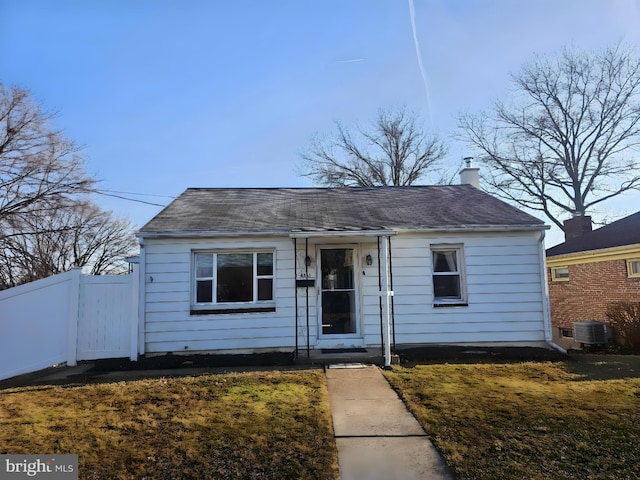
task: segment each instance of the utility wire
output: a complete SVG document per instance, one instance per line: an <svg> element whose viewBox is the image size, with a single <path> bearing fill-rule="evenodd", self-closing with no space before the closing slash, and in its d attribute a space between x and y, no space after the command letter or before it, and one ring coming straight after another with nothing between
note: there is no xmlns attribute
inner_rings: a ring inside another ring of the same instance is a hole
<svg viewBox="0 0 640 480"><path fill-rule="evenodd" d="M120 199L134 202L155 206L164 207L167 205L147 201L138 199L131 198L120 195L108 193L101 191L95 190L92 192L101 195Z"/></svg>
<svg viewBox="0 0 640 480"><path fill-rule="evenodd" d="M169 198L174 199L177 197L173 196L166 195L148 194L144 193L128 192L124 191L106 190L100 190L100 192L106 192L108 193L123 194L141 196L153 197L164 198Z"/></svg>
<svg viewBox="0 0 640 480"><path fill-rule="evenodd" d="M144 194L140 193L128 192L94 189L85 189L86 192L120 199L128 201L140 203L154 206L165 207L167 204L162 204L139 199L133 198L128 197L120 194L132 195L145 196L156 197L169 198L173 199L176 197L162 195Z"/></svg>

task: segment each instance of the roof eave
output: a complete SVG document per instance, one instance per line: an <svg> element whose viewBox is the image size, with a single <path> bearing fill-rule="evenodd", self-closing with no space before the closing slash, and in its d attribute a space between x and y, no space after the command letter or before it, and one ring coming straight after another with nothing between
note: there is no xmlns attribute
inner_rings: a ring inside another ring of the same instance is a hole
<svg viewBox="0 0 640 480"><path fill-rule="evenodd" d="M282 230L267 230L245 231L235 230L231 231L201 230L173 230L169 231L163 230L150 230L146 231L139 231L135 233L138 238L195 238L218 237L261 236L287 236L290 232Z"/></svg>
<svg viewBox="0 0 640 480"><path fill-rule="evenodd" d="M543 224L524 224L520 225L457 225L410 228L396 228L395 230L399 233L427 233L450 232L485 232L496 231L500 232L505 231L541 231L550 229L550 226Z"/></svg>
<svg viewBox="0 0 640 480"><path fill-rule="evenodd" d="M553 266L596 262L634 258L640 253L640 243L634 244L589 250L568 253L546 256L547 266Z"/></svg>
<svg viewBox="0 0 640 480"><path fill-rule="evenodd" d="M539 231L549 229L548 225L541 224L535 225L467 225L422 227L412 228L391 228L352 230L296 230L292 231L286 230L204 230L142 230L135 233L138 238L203 238L207 237L272 236L287 236L293 238L331 237L358 236L391 236L401 233L427 233L450 232L515 231Z"/></svg>
<svg viewBox="0 0 640 480"><path fill-rule="evenodd" d="M305 230L307 231L299 230L292 231L289 235L292 238L303 238L326 237L335 237L372 236L394 236L398 232L394 229L372 229L370 230L365 229L361 230Z"/></svg>

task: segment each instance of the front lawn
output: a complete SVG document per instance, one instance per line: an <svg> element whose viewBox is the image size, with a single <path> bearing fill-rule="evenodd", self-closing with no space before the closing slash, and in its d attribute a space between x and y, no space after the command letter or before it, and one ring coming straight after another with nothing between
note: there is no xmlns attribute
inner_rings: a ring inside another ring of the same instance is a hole
<svg viewBox="0 0 640 480"><path fill-rule="evenodd" d="M405 368L399 367L384 374L414 413L448 464L460 479L640 479L640 356L577 355L567 362L532 362L504 364L479 363L475 364L431 364Z"/></svg>
<svg viewBox="0 0 640 480"><path fill-rule="evenodd" d="M81 479L290 479L338 479L337 459L325 380L322 371L260 372L146 380L81 386L60 387L44 386L0 390L0 453L28 454L61 453L78 454Z"/></svg>

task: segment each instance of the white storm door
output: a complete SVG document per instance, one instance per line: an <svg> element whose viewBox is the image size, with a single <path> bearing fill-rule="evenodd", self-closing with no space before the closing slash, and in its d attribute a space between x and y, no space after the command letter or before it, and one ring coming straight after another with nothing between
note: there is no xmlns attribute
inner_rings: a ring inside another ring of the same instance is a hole
<svg viewBox="0 0 640 480"><path fill-rule="evenodd" d="M354 263L355 259L355 248L322 247L320 251L319 260L320 299L319 332L321 338L355 337L359 335L358 306L357 277Z"/></svg>

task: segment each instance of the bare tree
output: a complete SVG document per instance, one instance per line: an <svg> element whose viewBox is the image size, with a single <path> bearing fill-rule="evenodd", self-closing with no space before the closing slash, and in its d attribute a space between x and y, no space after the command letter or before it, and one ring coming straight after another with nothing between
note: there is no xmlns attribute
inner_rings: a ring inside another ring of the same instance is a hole
<svg viewBox="0 0 640 480"><path fill-rule="evenodd" d="M51 125L53 115L44 111L31 97L28 91L17 88L6 88L0 82L0 289L5 288L63 272L74 266L84 267L92 274L117 273L127 268L122 259L137 250L132 226L127 220L118 219L87 201L96 181L87 174L77 146Z"/></svg>
<svg viewBox="0 0 640 480"><path fill-rule="evenodd" d="M515 95L510 103L497 101L491 111L476 115L462 114L459 123L463 138L480 153L479 157L493 169L484 179L498 196L525 207L544 212L558 227L563 228L561 217L566 214L583 215L596 205L628 191L640 188L640 156L638 150L640 139L640 62L631 47L618 45L601 52L584 52L567 48L554 57L539 57L512 78Z"/></svg>
<svg viewBox="0 0 640 480"><path fill-rule="evenodd" d="M74 267L84 267L86 273L95 275L125 273L128 267L125 258L137 254L137 243L135 238L133 225L127 220L114 217L112 213L100 209L97 205L84 201L54 211L33 211L28 214L13 218L7 223L11 228L0 240L0 289L43 278L66 271Z"/></svg>
<svg viewBox="0 0 640 480"><path fill-rule="evenodd" d="M39 210L53 210L72 201L73 196L90 188L94 182L86 173L76 145L50 126L52 115L43 111L31 98L27 91L17 88L6 88L0 82L0 232L2 222L10 216L20 215L30 210L36 202Z"/></svg>
<svg viewBox="0 0 640 480"><path fill-rule="evenodd" d="M317 184L328 186L347 186L412 185L429 173L435 172L439 161L444 157L447 151L446 147L435 135L429 136L422 131L417 124L417 117L403 109L395 112L380 111L376 120L369 131L359 130L354 134L341 124L337 122L337 132L333 140L327 142L315 139L309 148L301 154L301 175L309 177Z"/></svg>

